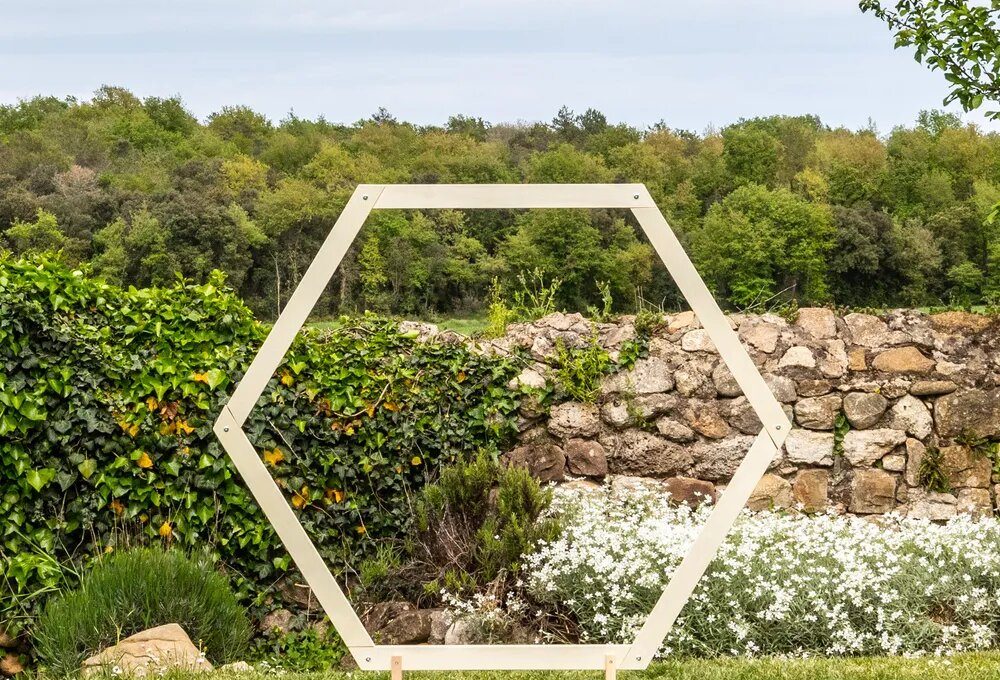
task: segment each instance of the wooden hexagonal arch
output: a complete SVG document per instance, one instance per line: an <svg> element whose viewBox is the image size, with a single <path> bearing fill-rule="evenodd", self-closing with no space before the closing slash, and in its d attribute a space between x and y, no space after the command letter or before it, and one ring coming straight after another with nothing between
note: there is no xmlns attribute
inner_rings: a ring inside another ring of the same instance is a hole
<svg viewBox="0 0 1000 680"><path fill-rule="evenodd" d="M399 671L401 664L411 670L552 669L642 669L649 664L757 484L782 445L790 427L788 419L646 189L642 184L522 184L514 185L359 185L353 194L215 424L213 430L361 669ZM378 645L373 641L242 428L249 415L372 209L441 209L576 208L617 208L631 211L711 339L763 425L687 555L678 566L634 641L626 644L548 645Z"/></svg>

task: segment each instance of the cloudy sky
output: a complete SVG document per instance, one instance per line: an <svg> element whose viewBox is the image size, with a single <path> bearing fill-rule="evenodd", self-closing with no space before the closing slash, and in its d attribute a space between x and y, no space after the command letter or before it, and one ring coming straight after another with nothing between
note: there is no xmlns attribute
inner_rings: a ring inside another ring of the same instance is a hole
<svg viewBox="0 0 1000 680"><path fill-rule="evenodd" d="M815 113L831 126L865 127L871 118L882 131L913 121L919 109L939 107L946 90L944 78L914 62L910 53L892 50L892 36L875 17L861 14L854 0L482 0L478 2L391 0L375 2L244 0L96 1L40 0L30 3L5 2L0 27L0 101L7 103L39 93L86 97L103 83L122 85L142 96L179 94L200 118L227 104L247 104L278 121L292 109L297 115L350 123L384 106L400 119L439 124L455 113L481 116L491 121L548 120L563 103L578 111L595 106L613 119L642 126L662 120L672 127L700 130L755 115ZM966 119L1000 131L973 114Z"/></svg>

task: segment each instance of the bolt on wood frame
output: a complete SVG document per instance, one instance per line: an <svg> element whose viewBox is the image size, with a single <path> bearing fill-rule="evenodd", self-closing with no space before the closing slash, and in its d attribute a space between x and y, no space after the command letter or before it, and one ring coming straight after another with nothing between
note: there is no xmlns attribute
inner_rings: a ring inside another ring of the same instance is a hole
<svg viewBox="0 0 1000 680"><path fill-rule="evenodd" d="M213 430L361 669L400 671L400 660L407 670L465 670L606 669L642 669L648 666L756 485L781 447L791 424L646 189L642 184L526 184L518 185L358 185L215 424ZM378 645L372 639L272 477L242 427L370 212L381 209L447 209L581 208L629 208L709 336L763 425L686 557L676 569L634 641L627 644L535 645Z"/></svg>

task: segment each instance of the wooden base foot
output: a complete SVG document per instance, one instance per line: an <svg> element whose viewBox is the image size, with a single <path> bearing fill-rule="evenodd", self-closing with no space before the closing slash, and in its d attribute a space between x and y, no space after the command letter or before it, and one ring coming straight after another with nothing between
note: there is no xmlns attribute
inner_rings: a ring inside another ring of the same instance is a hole
<svg viewBox="0 0 1000 680"><path fill-rule="evenodd" d="M391 659L391 680L402 680L402 656L393 656Z"/></svg>
<svg viewBox="0 0 1000 680"><path fill-rule="evenodd" d="M607 655L605 663L605 680L616 680L617 669L615 657L611 655Z"/></svg>

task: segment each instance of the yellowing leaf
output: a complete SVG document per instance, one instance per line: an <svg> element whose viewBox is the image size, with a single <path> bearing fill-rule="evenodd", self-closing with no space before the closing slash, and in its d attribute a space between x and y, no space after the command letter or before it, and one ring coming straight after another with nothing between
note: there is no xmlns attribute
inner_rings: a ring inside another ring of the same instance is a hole
<svg viewBox="0 0 1000 680"><path fill-rule="evenodd" d="M285 372L282 376L280 380L281 383L287 386L293 385L295 381L294 377L289 373Z"/></svg>
<svg viewBox="0 0 1000 680"><path fill-rule="evenodd" d="M273 467L285 460L284 453L277 447L272 450L265 450L263 453L263 457L266 464Z"/></svg>
<svg viewBox="0 0 1000 680"><path fill-rule="evenodd" d="M422 460L420 456L414 456L411 460L411 465L416 466L420 465L422 462Z"/></svg>
<svg viewBox="0 0 1000 680"><path fill-rule="evenodd" d="M365 408L366 412L369 417L373 417L374 416L375 406L374 404L370 404Z"/></svg>
<svg viewBox="0 0 1000 680"><path fill-rule="evenodd" d="M110 504L111 509L113 510L115 514L120 516L124 513L125 507L118 499L114 499Z"/></svg>
<svg viewBox="0 0 1000 680"><path fill-rule="evenodd" d="M341 503L345 496L344 492L337 489L329 488L325 492L325 496L328 502Z"/></svg>
<svg viewBox="0 0 1000 680"><path fill-rule="evenodd" d="M301 508L305 506L308 502L308 496L309 490L307 486L303 486L300 491L293 496L292 503L295 508Z"/></svg>
<svg viewBox="0 0 1000 680"><path fill-rule="evenodd" d="M151 396L147 398L145 403L149 411L154 411L159 407L159 403L155 396Z"/></svg>
<svg viewBox="0 0 1000 680"><path fill-rule="evenodd" d="M354 434L355 432L354 428L352 425L348 425L344 430L346 435L350 436Z"/></svg>
<svg viewBox="0 0 1000 680"><path fill-rule="evenodd" d="M457 374L456 378L457 382L461 383L465 381L467 377L465 371L461 371Z"/></svg>
<svg viewBox="0 0 1000 680"><path fill-rule="evenodd" d="M208 383L208 377L207 373L202 373L196 372L192 375L192 379L196 382Z"/></svg>
<svg viewBox="0 0 1000 680"><path fill-rule="evenodd" d="M153 466L153 462L149 455L143 451L136 461L136 463L140 468L145 469L151 468Z"/></svg>
<svg viewBox="0 0 1000 680"><path fill-rule="evenodd" d="M357 533L362 534L362 535L366 533L366 529L363 525L361 526L357 526L356 529Z"/></svg>
<svg viewBox="0 0 1000 680"><path fill-rule="evenodd" d="M160 537L165 538L169 538L172 534L172 527L169 521L165 521L159 528L158 532Z"/></svg>
<svg viewBox="0 0 1000 680"><path fill-rule="evenodd" d="M387 401L383 403L383 408L389 411L395 412L400 410L399 405L391 401Z"/></svg>
<svg viewBox="0 0 1000 680"><path fill-rule="evenodd" d="M186 421L182 420L178 420L175 424L175 430L178 432L182 432L186 434L189 434L195 431L195 428L190 426Z"/></svg>

